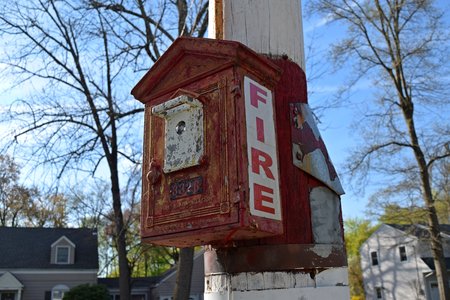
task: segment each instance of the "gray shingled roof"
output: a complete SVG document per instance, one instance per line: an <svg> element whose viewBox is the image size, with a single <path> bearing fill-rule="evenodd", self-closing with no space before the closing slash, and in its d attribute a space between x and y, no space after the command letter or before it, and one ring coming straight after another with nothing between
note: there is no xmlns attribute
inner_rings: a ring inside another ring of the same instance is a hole
<svg viewBox="0 0 450 300"><path fill-rule="evenodd" d="M406 225L392 224L385 224L409 234L413 235L419 238L429 238L430 236L426 226L425 225L415 224ZM445 234L450 235L450 225L448 224L440 224L439 229L440 227L440 232Z"/></svg>
<svg viewBox="0 0 450 300"><path fill-rule="evenodd" d="M26 228L0 227L0 269L94 269L98 269L98 244L96 231L84 228L80 229L58 228ZM66 265L50 264L51 245L64 235L76 245L75 258L75 263L71 265Z"/></svg>
<svg viewBox="0 0 450 300"><path fill-rule="evenodd" d="M131 278L131 282L130 283L132 288L153 288L165 277L161 276L152 276L150 277L143 277ZM98 284L104 285L108 288L110 289L119 288L119 278L98 278Z"/></svg>
<svg viewBox="0 0 450 300"><path fill-rule="evenodd" d="M431 257L423 257L421 258L424 262L431 270L435 270L435 268L434 259ZM450 268L450 258L445 258L445 262L447 270L449 270Z"/></svg>

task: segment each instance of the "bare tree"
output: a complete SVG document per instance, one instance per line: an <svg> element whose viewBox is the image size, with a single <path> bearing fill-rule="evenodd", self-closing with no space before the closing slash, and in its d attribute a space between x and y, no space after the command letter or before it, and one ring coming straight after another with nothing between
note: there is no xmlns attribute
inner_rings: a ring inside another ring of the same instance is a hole
<svg viewBox="0 0 450 300"><path fill-rule="evenodd" d="M15 133L13 146L22 146L20 142L28 137L27 144L31 146L31 154L39 163L57 168L59 179L70 169L76 171L89 170L94 174L104 159L110 174L111 191L116 227L116 244L119 255L121 298L128 299L129 293L129 271L125 238L126 228L123 220L119 176L120 156L133 160L133 153L127 154L121 151L120 146L124 147L123 137L127 120L141 110L131 105L123 104L118 101L119 93L114 89L124 63L116 55L104 17L96 11L89 11L76 6L69 1L21 1L13 2L1 12L0 19L1 31L6 38L15 37L16 51L9 54L9 59L6 63L25 80L29 78L39 78L48 84L42 94L37 97L24 101L28 110L16 106L11 109L11 119L23 120Z"/></svg>
<svg viewBox="0 0 450 300"><path fill-rule="evenodd" d="M166 46L173 42L176 36L188 36L203 37L206 33L208 21L208 1L196 1L176 0L165 1L161 2L150 11L147 5L149 1L142 0L134 1L103 1L91 0L91 6L98 8L102 8L118 17L123 29L124 34L118 34L126 53L132 56L132 60L135 64L134 70L147 70L146 64L142 63L142 53L146 54L153 63L159 58ZM177 277L174 295L174 300L188 300L189 296L192 271L193 248L181 248L177 272ZM164 28L177 28L178 32L175 34ZM173 24L163 27L162 24L169 24ZM160 12L155 14L154 9Z"/></svg>
<svg viewBox="0 0 450 300"><path fill-rule="evenodd" d="M447 274L435 205L435 196L433 192L433 184L438 178L438 170L447 162L450 155L448 115L448 80L444 75L448 74L449 30L442 22L444 12L433 5L433 1L420 0L416 1L392 0L376 1L354 0L312 0L311 7L330 20L346 26L346 36L333 48L333 58L344 67L347 61L353 62L353 82L363 78L372 78L375 89L376 100L369 103L370 107L365 114L358 122L364 125L364 143L351 155L349 168L350 176L361 175L357 178L368 178L375 174L383 174L385 191L391 191L390 196L411 191L405 187L414 185L419 193L409 193L409 199L420 199L426 208L432 248L441 299L449 299Z"/></svg>
<svg viewBox="0 0 450 300"><path fill-rule="evenodd" d="M133 63L135 71L147 71L151 63L155 62L172 42L179 36L184 36L203 37L206 33L208 22L208 1L204 0L186 1L188 0L167 0L163 1L147 0L110 1L98 0L90 0L90 5L95 8L101 9L110 14L111 18L110 24L115 28L114 31L121 44L120 49L129 57L129 61Z"/></svg>
<svg viewBox="0 0 450 300"><path fill-rule="evenodd" d="M147 70L179 33L204 33L206 12L201 1L195 1L195 7L185 1L157 1L124 1L103 3L99 1L41 0L13 0L0 9L0 33L5 44L1 62L7 65L9 74L17 79L15 88L20 88L32 83L43 88L39 92L12 104L8 114L2 114L2 122L6 122L13 131L7 137L6 149L22 156L37 173L39 178L48 178L85 185L88 177L107 171L109 180L115 228L114 237L117 250L120 275L120 297L125 300L130 298L130 266L127 257L127 222L123 214L124 187L121 181L127 178L126 165L139 163L141 156L141 136L140 132L142 107L129 97L129 91L141 75L138 71ZM172 27L173 21L179 26Z"/></svg>

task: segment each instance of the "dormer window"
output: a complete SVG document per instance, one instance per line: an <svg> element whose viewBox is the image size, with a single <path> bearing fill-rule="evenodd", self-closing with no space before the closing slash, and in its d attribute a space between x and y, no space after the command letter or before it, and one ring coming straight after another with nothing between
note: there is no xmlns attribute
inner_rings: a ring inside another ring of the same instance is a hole
<svg viewBox="0 0 450 300"><path fill-rule="evenodd" d="M51 245L51 263L54 264L74 264L75 260L75 255L76 247L74 243L65 236L62 236L56 241Z"/></svg>
<svg viewBox="0 0 450 300"><path fill-rule="evenodd" d="M59 264L69 264L69 256L70 248L67 246L57 246L56 249L56 263Z"/></svg>

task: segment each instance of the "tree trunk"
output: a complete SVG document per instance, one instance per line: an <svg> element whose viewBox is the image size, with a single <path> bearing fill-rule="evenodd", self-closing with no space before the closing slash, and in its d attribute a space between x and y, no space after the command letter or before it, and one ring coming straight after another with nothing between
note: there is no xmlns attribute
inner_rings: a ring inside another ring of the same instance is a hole
<svg viewBox="0 0 450 300"><path fill-rule="evenodd" d="M193 265L194 248L181 248L180 253L178 265L177 272L176 284L174 294L174 300L188 300L190 295L190 290Z"/></svg>
<svg viewBox="0 0 450 300"><path fill-rule="evenodd" d="M111 174L111 179L112 187L111 187L113 202L113 206L116 230L116 245L118 253L119 265L119 276L120 298L122 300L129 300L131 292L130 287L130 268L128 263L126 245L126 229L124 224L122 211L121 204L121 199L119 181L118 174L117 163L112 163Z"/></svg>
<svg viewBox="0 0 450 300"><path fill-rule="evenodd" d="M442 243L442 239L440 233L439 223L434 203L430 181L430 174L429 174L425 156L419 144L413 117L413 107L412 102L408 99L404 101L408 104L403 104L402 108L409 133L413 150L420 172L420 178L422 185L422 193L427 209L427 216L429 229L431 240L431 247L439 290L439 295L440 299L450 299L449 290L447 269L444 257L444 253Z"/></svg>

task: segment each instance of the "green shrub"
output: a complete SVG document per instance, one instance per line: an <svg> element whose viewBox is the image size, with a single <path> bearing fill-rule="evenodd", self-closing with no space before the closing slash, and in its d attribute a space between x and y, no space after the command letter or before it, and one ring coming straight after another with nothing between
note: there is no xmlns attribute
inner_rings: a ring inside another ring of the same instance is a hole
<svg viewBox="0 0 450 300"><path fill-rule="evenodd" d="M83 284L73 288L69 291L65 293L63 300L109 300L109 293L106 287L102 285L95 285Z"/></svg>

